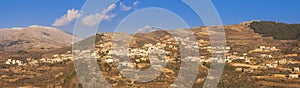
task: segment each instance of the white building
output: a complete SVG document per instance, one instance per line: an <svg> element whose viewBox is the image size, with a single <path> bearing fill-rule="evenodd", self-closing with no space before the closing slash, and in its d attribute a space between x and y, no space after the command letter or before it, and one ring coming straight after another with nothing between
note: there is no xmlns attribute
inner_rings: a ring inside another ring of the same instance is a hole
<svg viewBox="0 0 300 88"><path fill-rule="evenodd" d="M226 47L226 50L230 50L231 48L230 47Z"/></svg>
<svg viewBox="0 0 300 88"><path fill-rule="evenodd" d="M227 58L226 57L225 62L231 63L232 61L232 60Z"/></svg>
<svg viewBox="0 0 300 88"><path fill-rule="evenodd" d="M11 65L12 61L13 60L9 59L5 62L5 64Z"/></svg>
<svg viewBox="0 0 300 88"><path fill-rule="evenodd" d="M239 53L237 52L233 52L233 55L237 55Z"/></svg>
<svg viewBox="0 0 300 88"><path fill-rule="evenodd" d="M289 74L289 78L299 78L299 74Z"/></svg>
<svg viewBox="0 0 300 88"><path fill-rule="evenodd" d="M278 66L278 64L276 63L273 63L269 64L265 64L267 67L272 68L277 68Z"/></svg>
<svg viewBox="0 0 300 88"><path fill-rule="evenodd" d="M265 50L266 47L264 46L260 46L261 51L262 50Z"/></svg>
<svg viewBox="0 0 300 88"><path fill-rule="evenodd" d="M12 60L12 64L11 62L12 65L16 64L16 60Z"/></svg>
<svg viewBox="0 0 300 88"><path fill-rule="evenodd" d="M107 63L111 63L115 61L112 59L107 59L105 60Z"/></svg>
<svg viewBox="0 0 300 88"><path fill-rule="evenodd" d="M251 58L245 58L245 63L250 63L251 62Z"/></svg>
<svg viewBox="0 0 300 88"><path fill-rule="evenodd" d="M244 57L240 57L237 59L241 59L244 60L246 58Z"/></svg>
<svg viewBox="0 0 300 88"><path fill-rule="evenodd" d="M299 72L300 71L299 67L294 67L293 70L295 72Z"/></svg>
<svg viewBox="0 0 300 88"><path fill-rule="evenodd" d="M59 54L54 54L53 57L59 57Z"/></svg>
<svg viewBox="0 0 300 88"><path fill-rule="evenodd" d="M23 65L23 62L19 60L16 60L16 64L19 65Z"/></svg>

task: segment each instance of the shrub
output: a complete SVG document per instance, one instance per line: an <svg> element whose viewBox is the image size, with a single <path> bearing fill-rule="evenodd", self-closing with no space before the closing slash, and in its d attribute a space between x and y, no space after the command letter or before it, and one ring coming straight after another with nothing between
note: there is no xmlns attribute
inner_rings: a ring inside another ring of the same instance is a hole
<svg viewBox="0 0 300 88"><path fill-rule="evenodd" d="M28 54L28 52L24 50L21 50L17 51L17 54Z"/></svg>

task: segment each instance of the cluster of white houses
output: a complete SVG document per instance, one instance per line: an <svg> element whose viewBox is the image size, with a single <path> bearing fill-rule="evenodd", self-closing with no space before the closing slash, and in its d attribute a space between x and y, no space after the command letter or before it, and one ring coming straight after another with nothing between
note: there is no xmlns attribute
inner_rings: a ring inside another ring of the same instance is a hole
<svg viewBox="0 0 300 88"><path fill-rule="evenodd" d="M223 53L227 52L232 48L230 47L214 47L210 46L202 47L197 47L200 46L197 42L193 41L189 41L189 39L184 39L176 37L174 38L167 39L162 43L150 44L145 44L143 47L139 48L123 48L125 47L118 48L111 48L112 44L113 43L109 42L102 44L100 44L95 47L99 49L93 50L95 49L87 50L74 50L73 53L74 54L76 58L89 58L91 57L96 58L100 58L106 62L107 63L119 62L119 60L115 59L113 59L112 55L123 56L138 56L142 58L137 58L133 61L137 63L132 63L130 61L126 61L118 64L125 66L132 67L138 63L144 61L148 60L149 59L145 58L153 53L160 54L165 54L164 58L167 62L171 61L175 61L175 59L168 56L173 52L164 50L167 48L171 48L170 49L178 52L179 48L175 46L179 44L175 41L180 39L182 45L189 49L205 49L210 52L214 52L212 51L218 49L223 51L217 53ZM15 60L9 59L5 62L5 64L12 65L36 65L40 63L48 63L52 64L69 60L73 61L74 59L73 55L72 55L71 51L69 51L65 54L55 54L50 57L46 58L36 59L27 58L26 61ZM228 52L224 62L230 63L234 60L244 60L245 63L251 63L251 60L255 58L253 57L248 57L248 53L243 53L239 55L239 53L237 52L233 52L229 54L228 55ZM191 56L189 57L185 57L185 60L190 60L190 61L202 63L203 62L210 62L215 59L217 60L219 58L208 58L208 56L204 56L196 57ZM282 59L274 62L269 63L265 63L265 64L260 66L260 67L267 68L276 68L281 64L286 64L291 62L286 59ZM278 51L277 47L272 47L260 46L259 49L251 50L256 52L273 51ZM294 67L293 69L293 73L288 76L291 78L297 78L299 77L298 72L299 74L299 67ZM251 73L255 70L251 69L237 68L234 70L241 71ZM263 58L273 58L273 56L272 55L264 54L259 55ZM206 41L201 41L204 42Z"/></svg>
<svg viewBox="0 0 300 88"><path fill-rule="evenodd" d="M25 61L17 60L8 59L5 63L5 64L10 65L16 65L20 66L25 65L38 65L40 63L47 63L52 64L61 62L70 60L74 60L73 55L72 57L71 51L68 51L68 54L55 54L50 57L45 57L38 59L27 58Z"/></svg>
<svg viewBox="0 0 300 88"><path fill-rule="evenodd" d="M292 69L292 73L290 75L289 73L289 78L299 78L300 71L299 67L295 67Z"/></svg>
<svg viewBox="0 0 300 88"><path fill-rule="evenodd" d="M257 58L270 58L266 60L268 61L260 65L255 66L251 66L257 68L266 69L270 68L271 69L275 69L279 68L279 65L288 64L300 64L296 61L285 59L278 59L280 60L273 59L271 58L275 58L271 55L267 54L260 54L260 57ZM251 57L248 57L247 54L249 53L243 53L243 56L238 56L238 52L234 52L231 54L227 54L227 56L225 60L228 63L232 63L232 61L237 59L244 60L245 63L251 63L251 60L255 58ZM291 78L299 78L300 71L299 67L294 67L290 69L290 74L274 74L274 76L286 77ZM275 47L272 47L260 46L259 49L256 49L249 52L252 53L253 51L258 52L271 51L276 51L280 50ZM254 72L254 69L248 68L237 68L234 70L239 71L250 73ZM296 55L289 55L292 56L298 56ZM246 66L250 66L252 65L248 65Z"/></svg>
<svg viewBox="0 0 300 88"><path fill-rule="evenodd" d="M250 51L251 52L266 52L275 51L279 51L280 49L275 48L277 47L272 47L262 46L258 47L260 48Z"/></svg>
<svg viewBox="0 0 300 88"><path fill-rule="evenodd" d="M19 60L15 60L9 59L5 62L5 64L10 65L24 65L24 62Z"/></svg>

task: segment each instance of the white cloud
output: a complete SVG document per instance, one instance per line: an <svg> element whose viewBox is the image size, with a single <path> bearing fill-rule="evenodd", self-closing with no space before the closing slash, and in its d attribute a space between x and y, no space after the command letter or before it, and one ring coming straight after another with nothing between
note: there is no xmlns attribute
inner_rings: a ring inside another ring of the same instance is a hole
<svg viewBox="0 0 300 88"><path fill-rule="evenodd" d="M132 10L131 9L131 7L130 6L126 6L124 3L120 2L120 4L121 10L126 11Z"/></svg>
<svg viewBox="0 0 300 88"><path fill-rule="evenodd" d="M94 14L87 16L82 19L82 23L87 26L92 26L97 24L101 19L102 18L104 20L108 20L112 19L115 15L116 14L112 14L106 15L101 13L98 13Z"/></svg>
<svg viewBox="0 0 300 88"><path fill-rule="evenodd" d="M139 1L135 1L133 4L135 11L137 8L138 3L139 5Z"/></svg>
<svg viewBox="0 0 300 88"><path fill-rule="evenodd" d="M51 25L56 26L62 26L67 25L71 22L75 20L76 18L80 17L80 13L81 14L79 10L71 9L67 11L67 13L60 18L55 20L55 22Z"/></svg>
<svg viewBox="0 0 300 88"><path fill-rule="evenodd" d="M139 1L136 1L132 4L135 6L137 6L139 3Z"/></svg>
<svg viewBox="0 0 300 88"><path fill-rule="evenodd" d="M106 9L103 10L102 13L106 13L116 8L116 4L113 4L111 5Z"/></svg>
<svg viewBox="0 0 300 88"><path fill-rule="evenodd" d="M116 4L113 4L111 5L106 9L104 9L100 12L86 16L82 19L82 24L86 26L93 26L97 24L101 19L104 20L110 20L117 15L113 14L108 14L108 12L116 8Z"/></svg>

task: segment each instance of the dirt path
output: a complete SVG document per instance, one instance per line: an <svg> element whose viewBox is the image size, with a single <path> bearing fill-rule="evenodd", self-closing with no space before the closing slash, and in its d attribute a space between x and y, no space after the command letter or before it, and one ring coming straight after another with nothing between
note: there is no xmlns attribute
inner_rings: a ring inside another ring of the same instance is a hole
<svg viewBox="0 0 300 88"><path fill-rule="evenodd" d="M248 67L257 69L258 68L262 66L257 65L252 65L239 63L230 63L230 65L237 67Z"/></svg>

